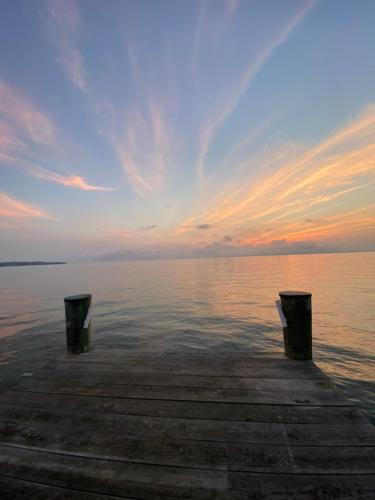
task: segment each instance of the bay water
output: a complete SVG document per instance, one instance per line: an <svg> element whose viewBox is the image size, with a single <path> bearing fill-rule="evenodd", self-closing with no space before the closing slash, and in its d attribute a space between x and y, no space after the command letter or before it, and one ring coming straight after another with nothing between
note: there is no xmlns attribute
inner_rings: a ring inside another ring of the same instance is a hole
<svg viewBox="0 0 375 500"><path fill-rule="evenodd" d="M32 355L36 360L41 345L63 347L65 335L63 296L79 293L93 293L93 345L107 348L159 352L185 352L189 350L238 351L260 354L283 351L282 329L274 302L282 290L302 290L312 292L313 310L313 339L314 361L375 421L375 252L362 253L268 256L224 258L72 264L57 266L0 268L0 369L9 370L11 360L17 360L18 352L23 352L23 362L27 367L27 356Z"/></svg>

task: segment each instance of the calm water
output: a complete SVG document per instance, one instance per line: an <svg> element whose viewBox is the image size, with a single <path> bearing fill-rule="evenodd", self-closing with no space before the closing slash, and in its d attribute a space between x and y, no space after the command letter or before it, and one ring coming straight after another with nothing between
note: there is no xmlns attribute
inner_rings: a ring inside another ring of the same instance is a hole
<svg viewBox="0 0 375 500"><path fill-rule="evenodd" d="M93 339L97 345L156 351L172 351L192 349L239 350L260 353L283 350L282 331L274 304L280 290L299 289L313 292L313 339L315 361L326 372L355 400L375 418L375 253L352 254L310 255L109 263L0 269L0 341L3 345L3 360L7 351L14 356L18 338L26 339L30 350L42 338L53 343L55 338L64 339L64 320L63 297L80 292L92 292L94 301Z"/></svg>

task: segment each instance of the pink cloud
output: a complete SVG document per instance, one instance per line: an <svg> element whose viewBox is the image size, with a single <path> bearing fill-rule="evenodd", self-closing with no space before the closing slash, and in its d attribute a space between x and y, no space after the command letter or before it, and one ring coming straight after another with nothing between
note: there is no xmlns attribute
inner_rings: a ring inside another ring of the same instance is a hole
<svg viewBox="0 0 375 500"><path fill-rule="evenodd" d="M113 191L112 188L105 187L92 185L86 182L81 176L75 175L68 175L66 176L35 166L31 172L33 176L69 187L71 187L86 191Z"/></svg>
<svg viewBox="0 0 375 500"><path fill-rule="evenodd" d="M11 197L4 193L0 193L0 217L9 218L15 218L19 219L28 218L49 218L48 214L44 211L30 204L21 201Z"/></svg>
<svg viewBox="0 0 375 500"><path fill-rule="evenodd" d="M90 184L83 178L78 175L61 174L41 167L33 163L26 160L20 159L4 154L3 155L0 150L0 161L11 163L22 170L34 177L59 184L68 187L79 189L85 191L98 191L107 192L114 191L113 188L98 186Z"/></svg>
<svg viewBox="0 0 375 500"><path fill-rule="evenodd" d="M113 191L113 189L90 184L82 176L71 174L64 174L40 167L37 163L39 158L44 158L46 154L54 153L60 155L63 148L57 143L57 135L62 136L61 132L57 133L56 128L48 116L41 111L16 89L6 84L0 79L0 162L6 165L12 165L35 177L66 186L87 191ZM57 163L62 162L57 155L56 159Z"/></svg>
<svg viewBox="0 0 375 500"><path fill-rule="evenodd" d="M12 135L12 127L17 129L17 133L27 137L27 139L37 144L48 146L56 146L56 133L55 128L52 122L44 113L39 110L19 92L14 88L6 84L0 78L0 118L2 118L0 133L3 138L7 137L7 141L14 140L14 132Z"/></svg>

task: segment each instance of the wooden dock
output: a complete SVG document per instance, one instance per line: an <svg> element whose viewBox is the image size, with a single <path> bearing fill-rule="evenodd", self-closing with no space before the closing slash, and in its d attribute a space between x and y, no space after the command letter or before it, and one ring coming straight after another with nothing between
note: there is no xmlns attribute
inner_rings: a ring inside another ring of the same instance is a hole
<svg viewBox="0 0 375 500"><path fill-rule="evenodd" d="M270 499L375 499L375 429L359 410L336 389L330 380L310 361L293 361L281 355L262 357L233 352L221 353L150 354L103 351L96 350L79 356L68 355L25 377L22 382L0 398L0 498L5 499L109 499L114 498L139 499L223 499L227 500Z"/></svg>

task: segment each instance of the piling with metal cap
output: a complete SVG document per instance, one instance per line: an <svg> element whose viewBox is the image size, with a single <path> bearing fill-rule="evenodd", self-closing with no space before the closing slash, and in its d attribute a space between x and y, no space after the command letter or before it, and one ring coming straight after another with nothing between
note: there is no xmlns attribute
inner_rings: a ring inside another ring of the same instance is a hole
<svg viewBox="0 0 375 500"><path fill-rule="evenodd" d="M286 318L287 326L283 328L285 353L289 358L297 360L312 360L312 305L311 300L312 294L308 292L296 291L284 291L279 293L282 309Z"/></svg>
<svg viewBox="0 0 375 500"><path fill-rule="evenodd" d="M91 308L91 302L92 298L91 294L82 294L64 298L65 308L66 332L66 340L68 352L76 354L87 352L90 346L91 326L90 316Z"/></svg>

